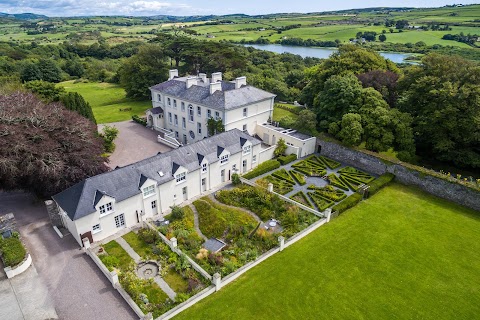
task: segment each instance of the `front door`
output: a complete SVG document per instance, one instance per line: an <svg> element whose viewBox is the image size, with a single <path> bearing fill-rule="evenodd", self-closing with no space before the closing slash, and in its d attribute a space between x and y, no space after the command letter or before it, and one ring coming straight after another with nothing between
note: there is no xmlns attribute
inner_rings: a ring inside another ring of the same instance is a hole
<svg viewBox="0 0 480 320"><path fill-rule="evenodd" d="M201 181L201 188L202 192L205 192L206 190L206 178L203 178Z"/></svg>
<svg viewBox="0 0 480 320"><path fill-rule="evenodd" d="M116 227L119 228L124 228L125 226L125 221L124 214L121 214L114 217Z"/></svg>
<svg viewBox="0 0 480 320"><path fill-rule="evenodd" d="M242 163L242 173L245 173L247 170L247 160L243 160Z"/></svg>
<svg viewBox="0 0 480 320"><path fill-rule="evenodd" d="M225 182L225 169L221 170L221 181L222 183Z"/></svg>
<svg viewBox="0 0 480 320"><path fill-rule="evenodd" d="M187 191L187 187L183 187L182 189L183 199L184 201L188 199Z"/></svg>

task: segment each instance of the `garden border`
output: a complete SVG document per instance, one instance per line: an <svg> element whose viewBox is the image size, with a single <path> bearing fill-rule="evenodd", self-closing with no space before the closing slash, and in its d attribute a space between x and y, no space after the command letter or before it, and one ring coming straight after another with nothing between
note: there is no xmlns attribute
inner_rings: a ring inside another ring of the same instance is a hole
<svg viewBox="0 0 480 320"><path fill-rule="evenodd" d="M21 263L13 267L5 267L4 270L8 279L12 278L24 272L29 268L32 263L32 259L31 255L27 252L25 257Z"/></svg>

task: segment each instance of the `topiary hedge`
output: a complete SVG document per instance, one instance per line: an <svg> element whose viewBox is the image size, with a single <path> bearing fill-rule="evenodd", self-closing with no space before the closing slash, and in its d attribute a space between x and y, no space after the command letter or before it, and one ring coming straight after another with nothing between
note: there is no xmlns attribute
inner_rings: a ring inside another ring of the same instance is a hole
<svg viewBox="0 0 480 320"><path fill-rule="evenodd" d="M373 195L379 191L381 189L392 181L395 177L395 175L391 173L385 173L378 178L367 184L369 185L369 189L368 190L369 196Z"/></svg>
<svg viewBox="0 0 480 320"><path fill-rule="evenodd" d="M147 126L147 121L145 119L141 118L137 115L133 115L132 118L133 121L143 125L143 126Z"/></svg>
<svg viewBox="0 0 480 320"><path fill-rule="evenodd" d="M0 250L3 262L4 262L5 266L12 267L17 265L22 262L26 255L26 251L20 239L12 237L13 238L1 239L0 242Z"/></svg>
<svg viewBox="0 0 480 320"><path fill-rule="evenodd" d="M291 154L287 156L281 156L277 159L280 164L283 165L290 163L296 160L297 159L297 155L295 154Z"/></svg>
<svg viewBox="0 0 480 320"><path fill-rule="evenodd" d="M358 193L354 193L338 204L332 207L332 212L338 212L338 214L339 214L353 207L361 201L363 197L362 195Z"/></svg>
<svg viewBox="0 0 480 320"><path fill-rule="evenodd" d="M244 175L243 174L243 178L247 179L251 179L259 176L263 174L276 169L280 167L280 163L276 160L269 160L260 164L255 168L251 171Z"/></svg>

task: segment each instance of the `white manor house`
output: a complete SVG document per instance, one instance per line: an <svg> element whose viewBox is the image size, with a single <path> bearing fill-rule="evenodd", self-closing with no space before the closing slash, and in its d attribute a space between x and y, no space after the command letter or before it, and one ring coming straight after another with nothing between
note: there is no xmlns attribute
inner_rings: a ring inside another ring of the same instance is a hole
<svg viewBox="0 0 480 320"><path fill-rule="evenodd" d="M273 158L276 143L281 137L288 145L287 154L295 153L300 157L315 153L316 138L288 129L280 128L268 123L272 116L275 95L246 84L245 76L230 82L222 81L221 73L214 73L209 80L203 73L196 77L178 77L177 70L170 70L170 80L151 87L153 108L147 111L148 124L154 129L159 131L159 142L166 143L174 147L171 151L89 178L53 196L63 223L81 246L83 238L87 238L92 242L100 241L115 234L123 229L134 227L146 219L160 219L173 206L216 189L228 183L234 173L243 174L265 161ZM210 117L222 119L226 132L207 137L206 120Z"/></svg>

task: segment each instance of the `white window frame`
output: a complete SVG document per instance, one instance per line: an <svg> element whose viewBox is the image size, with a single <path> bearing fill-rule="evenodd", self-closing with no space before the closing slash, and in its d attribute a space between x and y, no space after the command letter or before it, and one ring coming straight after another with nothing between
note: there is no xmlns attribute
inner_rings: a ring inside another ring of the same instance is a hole
<svg viewBox="0 0 480 320"><path fill-rule="evenodd" d="M175 174L176 182L178 184L182 183L186 181L186 172L181 172L183 173L180 173L176 175Z"/></svg>
<svg viewBox="0 0 480 320"><path fill-rule="evenodd" d="M207 163L203 163L202 166L202 173L206 173L208 170L208 165Z"/></svg>
<svg viewBox="0 0 480 320"><path fill-rule="evenodd" d="M176 114L174 114L174 125L178 127L178 115Z"/></svg>
<svg viewBox="0 0 480 320"><path fill-rule="evenodd" d="M168 119L170 124L172 124L172 114L170 111L168 114Z"/></svg>
<svg viewBox="0 0 480 320"><path fill-rule="evenodd" d="M201 108L200 106L197 106L197 116L200 117L201 117L202 113Z"/></svg>
<svg viewBox="0 0 480 320"><path fill-rule="evenodd" d="M182 117L182 128L185 129L186 129L186 118L184 117Z"/></svg>
<svg viewBox="0 0 480 320"><path fill-rule="evenodd" d="M202 134L202 124L199 122L197 122L197 130L198 134Z"/></svg>
<svg viewBox="0 0 480 320"><path fill-rule="evenodd" d="M178 139L179 137L179 132L177 131L175 131L175 138Z"/></svg>
<svg viewBox="0 0 480 320"><path fill-rule="evenodd" d="M162 101L161 96L161 94L157 94L157 98L160 103Z"/></svg>
<svg viewBox="0 0 480 320"><path fill-rule="evenodd" d="M243 108L243 117L247 117L248 115L248 108Z"/></svg>
<svg viewBox="0 0 480 320"><path fill-rule="evenodd" d="M170 108L171 104L171 98L167 98L167 104Z"/></svg>
<svg viewBox="0 0 480 320"><path fill-rule="evenodd" d="M247 124L244 124L242 128L242 130L245 134L247 131Z"/></svg>
<svg viewBox="0 0 480 320"><path fill-rule="evenodd" d="M115 211L113 209L113 204L114 203L110 202L100 206L99 207L100 216L104 216L109 214Z"/></svg>
<svg viewBox="0 0 480 320"><path fill-rule="evenodd" d="M215 113L215 120L217 120L221 119L220 116L220 114L217 110Z"/></svg>
<svg viewBox="0 0 480 320"><path fill-rule="evenodd" d="M252 163L256 163L257 159L257 157L258 156L254 155L252 157Z"/></svg>
<svg viewBox="0 0 480 320"><path fill-rule="evenodd" d="M151 203L151 208L154 209L157 207L157 201L155 200L154 199Z"/></svg>
<svg viewBox="0 0 480 320"><path fill-rule="evenodd" d="M194 109L193 105L190 104L188 107L188 116L189 122L193 122L194 120Z"/></svg>
<svg viewBox="0 0 480 320"><path fill-rule="evenodd" d="M226 154L220 157L220 163L221 165L225 164L229 162L229 154Z"/></svg>
<svg viewBox="0 0 480 320"><path fill-rule="evenodd" d="M177 109L177 100L175 99L173 99L173 108L176 109Z"/></svg>
<svg viewBox="0 0 480 320"><path fill-rule="evenodd" d="M151 185L142 189L144 199L152 195L156 194L155 185Z"/></svg>
<svg viewBox="0 0 480 320"><path fill-rule="evenodd" d="M92 234L96 234L102 231L101 224L99 223L97 224L92 226Z"/></svg>
<svg viewBox="0 0 480 320"><path fill-rule="evenodd" d="M125 227L126 226L124 214L123 213L114 217L115 224L117 228Z"/></svg>
<svg viewBox="0 0 480 320"><path fill-rule="evenodd" d="M207 109L207 119L211 118L211 110L209 109Z"/></svg>
<svg viewBox="0 0 480 320"><path fill-rule="evenodd" d="M250 154L251 150L251 145L247 145L243 147L243 155L247 155Z"/></svg>
<svg viewBox="0 0 480 320"><path fill-rule="evenodd" d="M185 112L185 102L181 102L181 111Z"/></svg>

